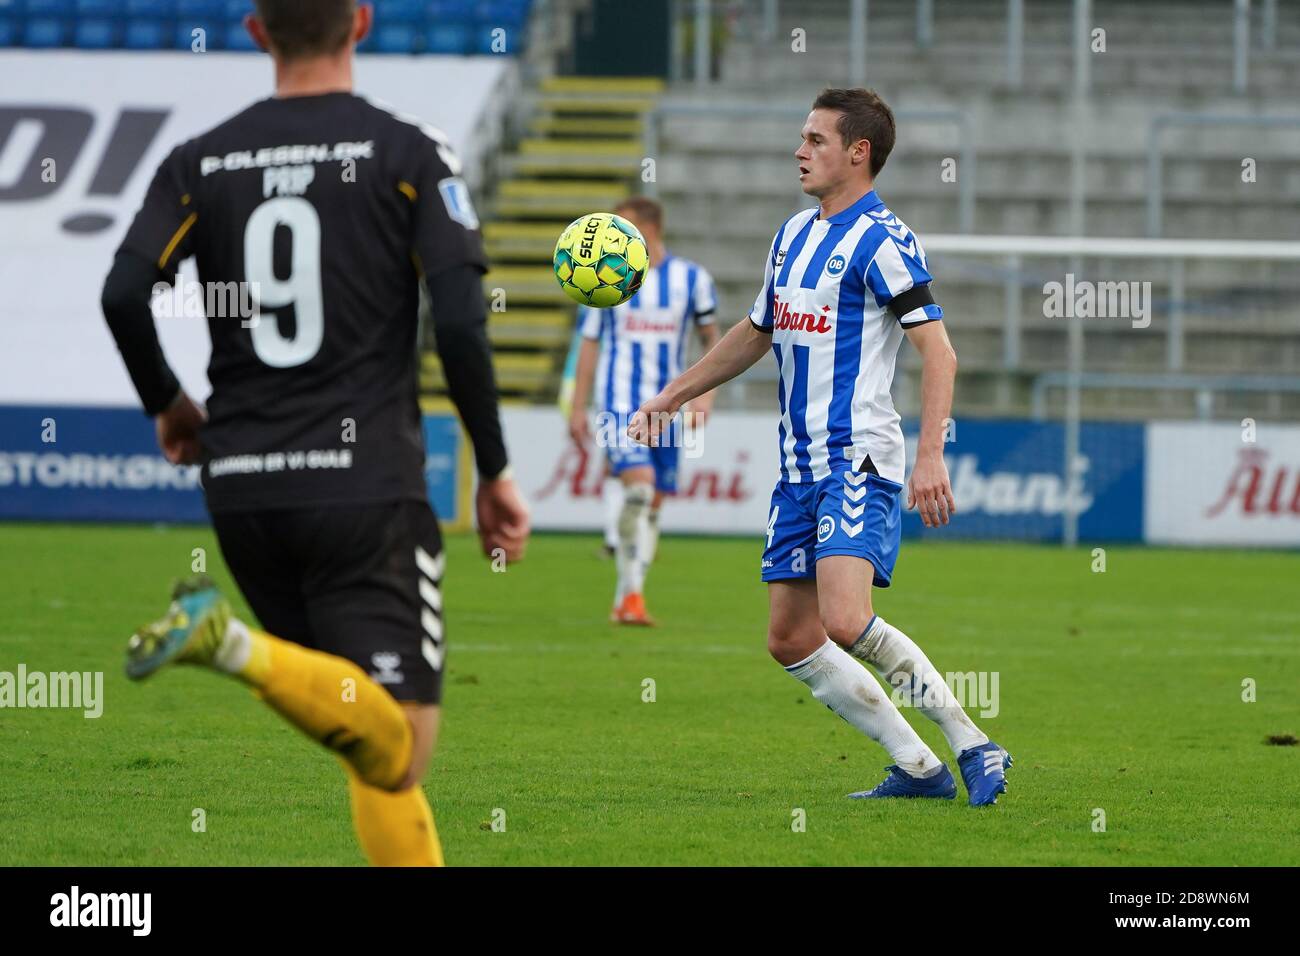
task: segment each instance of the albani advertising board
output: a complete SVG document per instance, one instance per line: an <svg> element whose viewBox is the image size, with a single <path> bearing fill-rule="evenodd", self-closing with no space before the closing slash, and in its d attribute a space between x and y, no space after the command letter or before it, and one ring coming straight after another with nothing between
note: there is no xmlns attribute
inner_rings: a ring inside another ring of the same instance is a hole
<svg viewBox="0 0 1300 956"><path fill-rule="evenodd" d="M1145 540L1160 544L1300 547L1300 427L1265 423L1256 424L1248 420L1242 424L1152 423L1146 430L1147 481L1145 487Z"/></svg>
<svg viewBox="0 0 1300 956"><path fill-rule="evenodd" d="M959 511L950 526L924 530L914 512L904 516L904 535L945 539L1060 541L1066 508L1076 508L1081 541L1145 541L1157 544L1300 548L1300 426L1263 425L1245 435L1237 425L1085 423L1081 431L1081 460L1069 482L1061 477L1062 426L1053 422L958 421L954 440L944 450ZM205 521L196 470L170 467L155 450L152 424L136 409L26 405L0 407L0 519L167 521ZM777 480L775 415L722 413L715 414L680 455L677 496L665 505L661 521L666 532L764 536L773 484ZM512 463L538 530L598 531L603 521L604 451L594 445L579 450L569 439L563 416L554 408L504 408L503 420ZM454 415L425 415L426 479L434 506L446 520L467 515L458 476L471 467L472 456Z"/></svg>
<svg viewBox="0 0 1300 956"><path fill-rule="evenodd" d="M717 413L694 436L695 445L679 449L678 494L661 512L661 529L670 532L761 534L766 524L769 499L777 473L775 415ZM605 452L594 444L581 450L570 439L564 417L554 408L509 408L502 417L513 470L531 507L534 525L539 529L592 530L602 527L601 499L605 468Z"/></svg>
<svg viewBox="0 0 1300 956"><path fill-rule="evenodd" d="M1086 540L1135 541L1141 539L1144 472L1144 425L1087 422L1081 431L1081 462L1068 482L1062 478L1064 435L1060 424L1016 421L961 421L952 432L945 453L959 511L957 521L941 529L926 532L914 512L904 516L904 534L956 538L1060 540L1066 508L1078 510L1080 536ZM766 414L717 413L679 454L678 495L663 508L660 526L668 532L764 535L773 486L779 476L777 462L777 411ZM591 531L602 526L601 487L604 477L604 452L595 446L580 450L570 441L563 417L554 409L511 409L504 414L505 431L516 473L531 504L536 528ZM914 431L908 434L909 463L914 451Z"/></svg>

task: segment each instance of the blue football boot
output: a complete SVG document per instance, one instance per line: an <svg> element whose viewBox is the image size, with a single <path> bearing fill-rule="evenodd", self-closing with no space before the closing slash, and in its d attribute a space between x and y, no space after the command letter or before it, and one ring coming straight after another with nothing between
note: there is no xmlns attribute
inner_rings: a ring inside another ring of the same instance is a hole
<svg viewBox="0 0 1300 956"><path fill-rule="evenodd" d="M210 665L223 640L231 615L231 607L206 575L196 575L176 583L173 590L172 601L164 617L139 629L130 639L127 650L126 673L129 678L139 680L149 676L168 662Z"/></svg>
<svg viewBox="0 0 1300 956"><path fill-rule="evenodd" d="M976 806L995 804L999 794L1006 792L1005 771L1011 767L1013 762L1011 755L992 740L986 743L963 751L958 758L959 768L969 795L969 805Z"/></svg>
<svg viewBox="0 0 1300 956"><path fill-rule="evenodd" d="M900 797L905 798L930 798L953 799L957 792L954 778L945 764L940 772L926 778L915 777L902 770L897 766L892 765L885 768L891 772L881 783L871 790L856 792L848 795L852 799L866 799Z"/></svg>

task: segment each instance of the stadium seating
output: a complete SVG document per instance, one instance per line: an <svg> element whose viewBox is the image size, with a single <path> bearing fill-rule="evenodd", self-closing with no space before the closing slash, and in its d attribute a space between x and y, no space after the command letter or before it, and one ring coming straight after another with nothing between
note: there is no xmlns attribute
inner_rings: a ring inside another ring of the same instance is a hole
<svg viewBox="0 0 1300 956"><path fill-rule="evenodd" d="M915 0L872 0L867 55L868 81L900 110L963 110L974 122L975 233L1069 236L1071 152L1076 138L1089 143L1085 235L1120 238L1145 236L1148 124L1156 114L1189 110L1242 111L1231 89L1231 3L1154 0L1148 6L1093 0L1094 19L1108 28L1110 51L1093 66L1094 105L1081 134L1071 111L1070 0L1036 0L1026 5L1024 89L1010 89L1006 79L1005 0L937 3L933 43L918 45ZM567 221L637 190L645 112L655 105L643 90L588 78L554 77L544 82L517 150L500 164L504 178L485 202L484 236L493 266L490 285L504 289L513 305L508 317L494 315L489 328L499 356L552 353L550 379L522 367L501 375L505 395L552 396L567 346L569 308L549 277L552 239ZM777 223L806 203L791 182L791 114L757 116L670 116L659 128L653 155L673 249L706 265L716 278L723 316L744 315L758 290L755 271ZM1014 270L1003 257L974 258L932 253L940 293L962 364L958 402L967 414L1027 415L1036 378L1065 367L1065 325L1043 314L1042 284L1072 267L1064 261L1026 259ZM1173 130L1166 139L1165 236L1225 239L1300 239L1300 130ZM700 89L689 76L665 90L665 105L752 108L760 103L801 113L824 84L847 84L846 0L783 1L772 38L763 38L758 3L744 4L718 57L717 78ZM1219 375L1247 369L1282 376L1300 360L1291 305L1300 287L1284 262L1187 264L1185 291L1176 304L1186 330L1182 371ZM945 158L960 155L954 129L908 119L880 187L887 200L921 236L960 232L956 187L937 178ZM1092 260L1082 268L1093 280L1151 278L1155 323L1146 331L1094 323L1087 332L1086 369L1154 375L1171 368L1164 328L1175 304L1168 261ZM1262 112L1294 114L1300 20L1293 5L1281 4L1270 36L1255 16L1249 100ZM1110 418L1196 414L1190 391L1159 395L1116 388L1085 394L1085 413ZM771 366L743 378L723 401L742 408L771 394ZM1011 361L1006 354L1007 295L1019 288L1019 348ZM903 350L899 388L914 398L918 389L916 355ZM1280 392L1262 398L1273 414L1300 414L1300 396ZM1239 173L1246 142L1270 178L1246 184ZM794 29L806 30L809 56L791 55L789 42Z"/></svg>
<svg viewBox="0 0 1300 956"><path fill-rule="evenodd" d="M162 22L149 20L131 20L126 22L124 45L127 49L144 50L162 49L170 44L170 38Z"/></svg>
<svg viewBox="0 0 1300 956"><path fill-rule="evenodd" d="M473 34L468 24L455 22L438 22L429 27L426 34L426 51L435 54L452 54L470 49L473 41Z"/></svg>
<svg viewBox="0 0 1300 956"><path fill-rule="evenodd" d="M24 36L25 45L37 49L63 46L67 41L70 34L71 21L63 19L48 17L33 17L27 20Z"/></svg>
<svg viewBox="0 0 1300 956"><path fill-rule="evenodd" d="M375 31L376 39L375 49L382 53L416 53L420 36L412 24L400 22L386 22L376 27Z"/></svg>
<svg viewBox="0 0 1300 956"><path fill-rule="evenodd" d="M76 12L76 5L75 0L26 0L26 12L30 15L36 17L71 16Z"/></svg>
<svg viewBox="0 0 1300 956"><path fill-rule="evenodd" d="M252 7L252 0L0 0L0 47L107 49L192 49L195 28L203 28L205 49L247 51L256 49L241 23ZM361 48L365 52L404 54L429 53L460 55L503 53L514 55L523 51L526 37L524 27L531 8L531 0L374 0L375 28ZM505 49L493 49L498 29L505 29Z"/></svg>
<svg viewBox="0 0 1300 956"><path fill-rule="evenodd" d="M74 30L73 45L85 49L109 49L118 45L118 37L121 31L118 22L111 19L86 17L77 19Z"/></svg>
<svg viewBox="0 0 1300 956"><path fill-rule="evenodd" d="M1260 4L1254 4L1248 93L1232 90L1232 2L1093 0L1093 20L1106 29L1107 51L1091 60L1092 101L1081 120L1073 110L1070 0L1037 0L1025 4L1024 88L1007 82L1005 0L936 3L931 46L918 45L916 5L910 0L871 0L866 56L868 81L898 110L961 110L971 118L975 160L974 231L979 234L1068 236L1074 231L1069 187L1075 142L1087 143L1084 235L1134 239L1146 235L1148 143L1151 118L1168 112L1296 114L1300 12L1295 4L1277 4L1277 22L1265 36ZM747 107L759 101L790 109L782 118L672 116L658 129L658 184L676 251L705 263L717 279L722 315L744 315L758 290L755 271L777 223L806 203L791 185L791 155L799 142L790 127L823 85L848 85L847 64L846 0L783 2L772 38L765 38L755 4L732 26L713 81L699 90L689 76L668 91L672 104ZM1071 268L1065 260L1027 259L1014 271L1004 259L930 254L959 360L958 406L969 414L1014 415L1027 413L1036 376L1065 367L1065 324L1043 315L1042 285ZM1170 130L1165 136L1163 236L1181 239L1244 240L1300 238L1300 129L1210 127ZM1182 370L1192 373L1288 374L1300 357L1293 340L1297 277L1287 263L1251 262L1248 267L1213 261L1189 264L1180 308L1187 334ZM959 156L959 134L951 125L900 119L900 138L880 182L881 194L920 236L961 231L956 184L938 179L945 158ZM1144 332L1096 323L1087 330L1086 369L1154 375L1169 367L1162 329L1172 305L1169 261L1092 260L1082 268L1093 279L1152 278L1155 322ZM1114 389L1085 393L1085 414L1114 418L1195 414L1191 393L1163 396ZM1021 347L1012 369L1003 350L1007 288L1019 287ZM742 403L769 393L772 382L757 374L730 396ZM915 352L900 352L901 388L917 395ZM1294 393L1267 397L1272 414L1300 413ZM1242 156L1252 156L1269 175L1247 183L1241 176ZM805 31L808 55L790 54L792 30Z"/></svg>
<svg viewBox="0 0 1300 956"><path fill-rule="evenodd" d="M519 152L509 160L509 175L498 185L482 230L492 267L484 288L503 289L511 308L489 314L489 333L495 349L499 390L506 398L546 400L554 396L573 326L574 306L555 282L550 260L556 237L567 223L593 209L610 209L634 190L629 184L641 167L643 114L653 108L665 85L657 78L551 77L540 83L536 113L528 123L529 134L519 145ZM430 360L423 369L426 389L441 389L442 381Z"/></svg>
<svg viewBox="0 0 1300 956"><path fill-rule="evenodd" d="M256 51L257 48L241 21L231 21L225 24L224 30L223 49L235 51Z"/></svg>

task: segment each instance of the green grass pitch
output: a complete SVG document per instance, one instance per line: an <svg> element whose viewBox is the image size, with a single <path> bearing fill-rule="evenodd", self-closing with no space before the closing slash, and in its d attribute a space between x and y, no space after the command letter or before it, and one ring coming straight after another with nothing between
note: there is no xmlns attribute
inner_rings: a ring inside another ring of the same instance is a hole
<svg viewBox="0 0 1300 956"><path fill-rule="evenodd" d="M449 645L442 737L425 783L451 865L891 864L1204 865L1300 864L1300 804L1294 799L1300 748L1267 743L1270 736L1300 735L1300 609L1295 600L1296 555L1107 548L1105 573L1093 573L1090 549L906 542L893 588L876 594L877 610L918 640L940 671L997 671L1000 713L976 720L1017 758L999 806L975 809L958 800L857 802L843 796L881 780L886 753L817 704L765 651L766 594L757 577L759 540L665 538L646 593L657 629L617 629L606 622L614 572L591 536L537 535L525 562L494 574L470 536L452 536L444 585ZM331 865L364 863L351 832L344 777L334 761L228 679L175 667L138 686L122 676L122 648L132 628L162 610L170 579L189 570L193 548L207 548L210 572L231 586L210 531L199 528L4 525L0 527L0 671L104 671L105 704L98 720L67 710L0 709L0 862L12 865ZM911 711L907 717L955 772L955 762L933 724ZM1245 679L1255 681L1257 701L1242 701ZM207 817L204 833L191 828L196 808ZM643 702L644 680L654 680L655 701ZM805 831L791 828L802 809Z"/></svg>

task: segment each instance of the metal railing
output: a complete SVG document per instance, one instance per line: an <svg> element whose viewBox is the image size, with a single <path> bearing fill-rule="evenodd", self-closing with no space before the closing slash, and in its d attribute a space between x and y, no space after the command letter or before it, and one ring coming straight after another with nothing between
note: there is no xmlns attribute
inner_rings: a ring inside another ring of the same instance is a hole
<svg viewBox="0 0 1300 956"><path fill-rule="evenodd" d="M1003 344L1004 368L1015 369L1020 363L1020 315L1024 284L1020 277L1025 258L1069 258L1074 264L1071 268L1081 276L1083 259L1168 260L1168 324L1166 344L1167 371L1181 371L1185 349L1186 261L1193 260L1244 261L1300 261L1300 242L1145 239L1121 239L1077 237L934 235L920 237L928 256L937 253L997 258L1005 263Z"/></svg>
<svg viewBox="0 0 1300 956"><path fill-rule="evenodd" d="M1196 395L1197 417L1203 421L1211 420L1213 411L1213 396L1218 393L1263 392L1269 393L1284 392L1300 393L1300 379L1290 376L1252 376L1219 374L1084 372L1077 379L1081 389L1124 389L1160 392L1175 391L1193 391ZM1039 373L1035 378L1031 390L1031 413L1034 420L1041 421L1047 419L1048 391L1053 388L1067 388L1070 384L1069 373L1057 371Z"/></svg>
<svg viewBox="0 0 1300 956"><path fill-rule="evenodd" d="M976 156L972 120L965 111L953 109L902 109L895 110L896 119L910 123L931 123L950 124L957 128L959 135L958 149L961 174L957 177L959 229L964 233L973 230L975 213ZM643 137L645 156L656 157L660 153L662 138L661 124L669 117L687 117L721 119L736 118L789 119L797 124L807 116L807 107L771 106L745 103L708 105L661 103L645 119ZM657 182L653 179L642 183L644 194L653 197L658 193Z"/></svg>
<svg viewBox="0 0 1300 956"><path fill-rule="evenodd" d="M1164 129L1181 126L1228 126L1270 128L1300 128L1300 116L1245 115L1222 113L1192 113L1181 112L1161 114L1153 117L1148 128L1148 155L1146 187L1146 230L1149 237L1160 238L1163 229L1164 180L1162 136Z"/></svg>
<svg viewBox="0 0 1300 956"><path fill-rule="evenodd" d="M1170 304L1167 335L1167 360L1170 371L1180 370L1184 351L1185 262L1189 260L1246 261L1274 260L1300 262L1300 242L1133 239L1113 239L1074 237L934 235L921 238L927 255L942 254L992 256L1005 259L1018 275L1021 258L1068 258L1071 271L1082 275L1084 258L1166 259L1170 261ZM1084 319L1072 308L1068 316L1066 370L1051 375L1066 389L1064 476L1071 475L1079 460L1079 427L1081 419L1081 392L1093 374L1083 370ZM1020 284L1017 279L1014 290L1008 283L1004 329L1004 356L1010 369L1019 360ZM1077 543L1077 513L1067 508L1064 514L1064 542L1068 547Z"/></svg>
<svg viewBox="0 0 1300 956"><path fill-rule="evenodd" d="M1032 415L1041 420L1047 416L1047 390L1056 388L1065 390L1064 426L1065 438L1062 474L1068 476L1080 460L1081 393L1088 388L1120 387L1156 391L1178 389L1196 391L1198 415L1208 416L1214 394L1228 392L1300 392L1300 378L1282 375L1189 374L1182 371L1186 331L1183 319L1187 303L1182 281L1189 261L1213 260L1244 263L1261 261L1300 262L1300 242L1264 241L1220 241L935 234L919 237L932 265L939 256L979 257L1006 263L1002 335L1003 367L1008 371L1021 370L1021 324L1024 296L1043 293L1025 282L1021 268L1026 259L1067 259L1071 271L1084 278L1086 260L1168 260L1169 292L1166 327L1166 372L1089 372L1084 369L1084 329L1094 321L1073 313L1060 319L1066 335L1064 369L1038 373L1031 391ZM1064 513L1064 541L1069 547L1077 542L1078 514ZM756 386L776 377L774 367L764 367L749 377ZM953 268L934 268L939 284L954 276ZM1300 317L1295 321L1296 335L1300 338ZM960 324L960 316L953 314L954 323Z"/></svg>
<svg viewBox="0 0 1300 956"><path fill-rule="evenodd" d="M1235 92L1242 93L1248 89L1251 41L1251 0L1224 0L1226 15L1232 18L1232 84ZM1073 0L1071 15L1073 26L1071 45L1074 70L1074 92L1080 96L1086 95L1090 86L1090 34L1093 26L1092 0ZM847 0L846 23L850 49L848 78L854 85L865 85L868 54L869 0ZM1024 84L1025 0L1007 0L1005 46L1007 83L1015 89ZM695 84L707 86L712 45L713 3L709 0L677 0L691 5L689 14L693 19L693 54ZM934 0L916 0L916 45L922 49L930 48L934 39ZM1272 51L1276 46L1277 0L1262 0L1258 47ZM778 27L780 10L778 0L758 0L761 4L760 18L762 38L768 42L774 40ZM681 78L678 66L674 71L674 78ZM681 17L674 15L674 28ZM675 57L680 56L674 39Z"/></svg>

